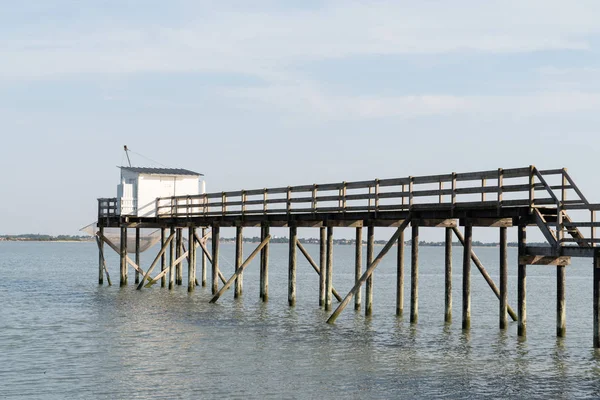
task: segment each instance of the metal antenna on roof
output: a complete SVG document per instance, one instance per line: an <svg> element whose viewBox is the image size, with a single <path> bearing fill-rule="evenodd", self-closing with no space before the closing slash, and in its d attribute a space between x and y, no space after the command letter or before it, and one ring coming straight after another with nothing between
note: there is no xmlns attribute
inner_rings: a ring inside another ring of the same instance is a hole
<svg viewBox="0 0 600 400"><path fill-rule="evenodd" d="M127 145L124 145L124 150L127 157L128 163L129 163L129 167L133 166L131 164L130 158L128 152L129 151Z"/></svg>

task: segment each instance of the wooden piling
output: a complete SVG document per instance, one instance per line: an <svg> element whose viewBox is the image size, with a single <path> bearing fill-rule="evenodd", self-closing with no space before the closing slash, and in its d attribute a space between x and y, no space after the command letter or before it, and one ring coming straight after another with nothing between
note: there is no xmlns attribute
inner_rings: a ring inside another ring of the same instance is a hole
<svg viewBox="0 0 600 400"><path fill-rule="evenodd" d="M297 226L291 225L289 229L290 230L289 239L289 248L288 283L288 302L289 306L295 306L296 300L296 282L297 248Z"/></svg>
<svg viewBox="0 0 600 400"><path fill-rule="evenodd" d="M127 286L128 275L127 252L127 225L121 225L120 244L120 286Z"/></svg>
<svg viewBox="0 0 600 400"><path fill-rule="evenodd" d="M136 226L135 231L135 262L139 267L140 265L140 228ZM140 275L139 271L136 268L135 275L135 283L137 284L139 283Z"/></svg>
<svg viewBox="0 0 600 400"><path fill-rule="evenodd" d="M99 270L98 281L99 285L103 285L104 281L104 260L103 253L104 243L102 239L99 239L103 236L104 228L103 226L99 227L99 237L97 236L98 245L99 249Z"/></svg>
<svg viewBox="0 0 600 400"><path fill-rule="evenodd" d="M323 307L325 303L325 285L327 269L326 260L327 259L326 254L327 245L326 232L326 227L320 227L320 242L319 240L320 248L320 258L319 263L320 267L319 280L319 306Z"/></svg>
<svg viewBox="0 0 600 400"><path fill-rule="evenodd" d="M212 282L211 286L213 295L218 292L218 285L219 261L220 227L217 225L213 225L212 230Z"/></svg>
<svg viewBox="0 0 600 400"><path fill-rule="evenodd" d="M566 315L565 292L565 282L566 278L565 274L566 266L562 265L559 265L556 267L557 271L557 337L566 337Z"/></svg>
<svg viewBox="0 0 600 400"><path fill-rule="evenodd" d="M207 279L207 259L206 254L203 250L202 252L201 265L201 283L202 287L206 287ZM202 228L202 237L203 239L206 235L207 228Z"/></svg>
<svg viewBox="0 0 600 400"><path fill-rule="evenodd" d="M453 235L452 228L448 227L445 230L445 319L444 319L446 323L451 323L452 319L452 243Z"/></svg>
<svg viewBox="0 0 600 400"><path fill-rule="evenodd" d="M472 226L469 225L465 226L464 240L463 269L462 305L462 329L470 329L471 319L471 298L470 293L471 287L471 281L470 277L471 273L471 264L472 242Z"/></svg>
<svg viewBox="0 0 600 400"><path fill-rule="evenodd" d="M368 316L372 315L373 289L373 274L365 281L365 316ZM374 226L369 224L367 231L367 255L366 253L367 261L366 259L367 265L371 265L373 261L374 257Z"/></svg>
<svg viewBox="0 0 600 400"><path fill-rule="evenodd" d="M188 249L189 253L188 270L188 292L192 292L195 290L196 282L196 246L194 240L196 228L194 226L190 226L188 230Z"/></svg>
<svg viewBox="0 0 600 400"><path fill-rule="evenodd" d="M404 252L405 248L404 243L404 231L402 231L399 236L397 242L398 249L397 254L397 267L396 308L396 316L400 317L403 315L404 301Z"/></svg>
<svg viewBox="0 0 600 400"><path fill-rule="evenodd" d="M594 349L600 349L600 248L596 248L594 252L593 267L593 325Z"/></svg>
<svg viewBox="0 0 600 400"><path fill-rule="evenodd" d="M499 325L500 329L507 329L508 324L507 320L508 302L508 276L507 245L507 227L500 227L500 274L499 319Z"/></svg>
<svg viewBox="0 0 600 400"><path fill-rule="evenodd" d="M519 264L518 267L518 328L517 330L518 336L525 337L526 335L526 264ZM518 233L519 259L525 254L526 238L526 226L518 226Z"/></svg>
<svg viewBox="0 0 600 400"><path fill-rule="evenodd" d="M176 258L179 258L183 252L183 243L182 230L181 228L177 228L176 241ZM176 265L176 283L178 286L183 284L182 283L182 265L181 263Z"/></svg>
<svg viewBox="0 0 600 400"><path fill-rule="evenodd" d="M327 251L326 262L326 269L325 292L325 310L327 311L331 310L332 306L332 288L333 266L333 227L328 225L327 230L327 246L326 253Z"/></svg>
<svg viewBox="0 0 600 400"><path fill-rule="evenodd" d="M411 253L411 310L410 321L414 324L418 322L418 266L419 244L419 228L418 221L413 221L412 226Z"/></svg>
<svg viewBox="0 0 600 400"><path fill-rule="evenodd" d="M267 241L266 245L262 248L261 253L260 285L260 296L263 302L267 302L269 294L268 270L269 264L269 242ZM264 241L270 234L270 226L266 223L262 225L261 232L261 241Z"/></svg>
<svg viewBox="0 0 600 400"><path fill-rule="evenodd" d="M356 227L355 248L355 285L360 278L362 274L362 227ZM360 310L361 306L361 294L360 290L356 293L355 300L355 310Z"/></svg>
<svg viewBox="0 0 600 400"><path fill-rule="evenodd" d="M236 228L236 237L235 260L235 269L237 270L242 265L243 259L243 227L239 224ZM234 298L238 298L242 295L243 287L243 272L240 272L235 281Z"/></svg>
<svg viewBox="0 0 600 400"><path fill-rule="evenodd" d="M175 278L175 258L176 260L175 253L175 244L176 240L172 240L169 245L169 255L170 259L169 266L169 282L168 287L170 291L174 288ZM171 235L176 235L176 231L174 227L171 227Z"/></svg>
<svg viewBox="0 0 600 400"><path fill-rule="evenodd" d="M165 270L166 266L166 251L162 253L160 263L161 261L161 272ZM166 240L166 228L161 228L161 249L164 245ZM161 287L166 287L166 276L161 277Z"/></svg>

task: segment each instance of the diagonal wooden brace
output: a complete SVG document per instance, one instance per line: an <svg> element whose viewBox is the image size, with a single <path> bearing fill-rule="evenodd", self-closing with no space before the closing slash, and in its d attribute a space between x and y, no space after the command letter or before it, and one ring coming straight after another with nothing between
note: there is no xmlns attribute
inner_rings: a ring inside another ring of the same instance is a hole
<svg viewBox="0 0 600 400"><path fill-rule="evenodd" d="M297 246L306 258L307 260L316 272L320 275L320 268L318 267L313 259L308 252L304 247L298 240L297 242ZM337 298L338 302L342 302L342 298L336 290L336 289L332 287L332 294Z"/></svg>
<svg viewBox="0 0 600 400"><path fill-rule="evenodd" d="M97 234L95 238L98 246L98 247L102 260L103 265L103 269L106 275L108 284L110 286L112 286L112 284L108 270L107 271L106 263L103 250L101 244L101 240L102 240Z"/></svg>
<svg viewBox="0 0 600 400"><path fill-rule="evenodd" d="M196 233L195 236L197 244L201 247L201 248L203 252L206 256L210 263L212 264L212 255L211 255L206 247L204 238L205 239L209 236L208 234L203 237L203 240L200 239ZM219 269L218 274L220 279L225 285L226 281L226 280L221 271Z"/></svg>
<svg viewBox="0 0 600 400"><path fill-rule="evenodd" d="M480 260L477 256L473 250L471 253L471 258L474 263L496 296L500 299L500 292L498 288L490 276L487 272ZM464 247L464 238L460 231L455 226L452 229L456 236ZM507 311L513 321L517 321L517 315L511 307L507 304Z"/></svg>
<svg viewBox="0 0 600 400"><path fill-rule="evenodd" d="M354 295L359 291L361 287L371 275L383 258L392 248L396 243L401 234L410 222L411 218L410 216L406 219L405 219L391 238L378 255L368 267L365 272L347 295L342 302L332 314L326 322L330 324L333 324L339 315L349 303Z"/></svg>
<svg viewBox="0 0 600 400"><path fill-rule="evenodd" d="M235 280L243 271L250 263L252 260L260 251L264 247L269 243L271 237L269 234L249 256L243 264L237 269L233 275L225 284L215 295L210 301L210 303L215 303L226 290L232 285Z"/></svg>
<svg viewBox="0 0 600 400"><path fill-rule="evenodd" d="M174 261L173 265L172 265L159 273L159 274L152 279L151 278L145 286L146 287L150 287L158 282L159 279L167 273L170 269L175 267L186 259L188 255L188 252L184 252L181 256Z"/></svg>
<svg viewBox="0 0 600 400"><path fill-rule="evenodd" d="M98 236L106 243L118 254L120 254L120 251L118 247L107 238L103 235L100 233L98 233ZM142 274L144 274L144 273L143 269L136 264L130 257L126 255L126 261L135 269Z"/></svg>
<svg viewBox="0 0 600 400"><path fill-rule="evenodd" d="M158 263L172 241L176 233L172 233L167 239L163 245L160 251L151 265L143 276L141 280L141 281L137 287L137 290L141 290L147 277L149 276L152 271Z"/></svg>

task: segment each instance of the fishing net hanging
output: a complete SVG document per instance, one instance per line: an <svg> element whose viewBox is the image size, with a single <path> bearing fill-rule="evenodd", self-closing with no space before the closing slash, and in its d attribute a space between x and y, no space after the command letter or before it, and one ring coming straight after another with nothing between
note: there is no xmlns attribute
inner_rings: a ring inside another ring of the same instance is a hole
<svg viewBox="0 0 600 400"><path fill-rule="evenodd" d="M140 252L146 251L160 241L161 237L160 230L140 229ZM104 236L118 247L120 243L120 228L104 228ZM135 234L128 233L127 246L128 253L136 253L136 241ZM97 222L94 222L82 228L81 227L80 231L92 236L95 236L98 231Z"/></svg>

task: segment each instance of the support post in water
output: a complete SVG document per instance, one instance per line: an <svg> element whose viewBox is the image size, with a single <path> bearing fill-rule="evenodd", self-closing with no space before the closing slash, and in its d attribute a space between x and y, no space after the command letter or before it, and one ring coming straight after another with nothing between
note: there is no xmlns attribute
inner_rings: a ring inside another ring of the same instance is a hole
<svg viewBox="0 0 600 400"><path fill-rule="evenodd" d="M136 226L135 231L135 262L139 267L140 265L140 228ZM140 275L139 271L136 268L135 275L135 283L137 284L139 283Z"/></svg>
<svg viewBox="0 0 600 400"><path fill-rule="evenodd" d="M236 272L242 264L243 260L243 227L240 225L236 225L236 238L235 261ZM241 273L236 277L235 283L234 294L234 298L238 298L242 295L243 289L243 272L239 272Z"/></svg>
<svg viewBox="0 0 600 400"><path fill-rule="evenodd" d="M176 241L176 258L179 258L183 252L183 245L182 230L181 228L177 228ZM176 267L176 284L178 285L182 285L182 265L180 262Z"/></svg>
<svg viewBox="0 0 600 400"><path fill-rule="evenodd" d="M325 310L327 311L331 310L332 306L332 288L333 266L333 227L328 225L327 230L327 246L326 269L325 294Z"/></svg>
<svg viewBox="0 0 600 400"><path fill-rule="evenodd" d="M452 319L452 241L453 235L452 228L448 227L445 230L445 319L445 323L451 323Z"/></svg>
<svg viewBox="0 0 600 400"><path fill-rule="evenodd" d="M268 269L269 265L269 243L268 241L261 251L261 257L260 280L260 296L263 302L267 302L269 295ZM263 223L261 229L261 241L264 241L270 234L270 228L268 223Z"/></svg>
<svg viewBox="0 0 600 400"><path fill-rule="evenodd" d="M296 275L297 253L297 227L294 225L290 225L289 230L290 230L289 239L289 248L288 283L288 302L289 306L295 306L296 300Z"/></svg>
<svg viewBox="0 0 600 400"><path fill-rule="evenodd" d="M367 279L365 285L365 316L372 316L373 289L373 275L371 274ZM367 265L371 265L373 261L374 255L374 226L371 224L369 224L367 230L367 251L366 258Z"/></svg>
<svg viewBox="0 0 600 400"><path fill-rule="evenodd" d="M220 226L215 224L212 228L212 282L211 286L213 295L218 292L219 258Z"/></svg>
<svg viewBox="0 0 600 400"><path fill-rule="evenodd" d="M471 273L471 264L472 242L472 226L467 224L464 228L465 232L464 236L463 271L462 306L462 329L470 329L471 319L471 300L470 287L471 281L470 277Z"/></svg>
<svg viewBox="0 0 600 400"><path fill-rule="evenodd" d="M357 284L362 274L362 227L356 227L355 248L355 284ZM361 294L360 289L354 297L355 301L355 310L360 310L361 306Z"/></svg>
<svg viewBox="0 0 600 400"><path fill-rule="evenodd" d="M161 264L161 272L165 271L166 265L166 252L163 252L163 253L160 260ZM166 228L161 228L161 248L163 247L166 241ZM163 275L161 278L161 287L166 287L166 276Z"/></svg>
<svg viewBox="0 0 600 400"><path fill-rule="evenodd" d="M325 303L325 285L327 268L326 261L327 257L326 254L327 245L326 232L326 227L320 227L320 239L319 243L320 247L320 257L319 262L320 266L319 281L319 306L323 307Z"/></svg>
<svg viewBox="0 0 600 400"><path fill-rule="evenodd" d="M419 225L417 220L412 222L411 256L411 310L410 321L413 325L418 322L418 267L419 245Z"/></svg>
<svg viewBox="0 0 600 400"><path fill-rule="evenodd" d="M518 336L525 337L526 335L526 264L519 264L518 265L518 328L517 330ZM526 240L526 226L519 225L518 230L518 249L519 259L525 254Z"/></svg>
<svg viewBox="0 0 600 400"><path fill-rule="evenodd" d="M600 349L600 248L596 248L594 251L593 268L593 323L594 349Z"/></svg>
<svg viewBox="0 0 600 400"><path fill-rule="evenodd" d="M96 236L97 238L99 250L99 272L98 281L99 285L103 285L104 279L104 259L103 254L104 242L102 239L104 231L104 227L100 226L102 227L99 227L99 235Z"/></svg>
<svg viewBox="0 0 600 400"><path fill-rule="evenodd" d="M501 227L500 230L500 296L499 318L499 325L500 329L507 329L508 323L507 324L508 301L508 266L507 253L508 255L507 246L507 227Z"/></svg>
<svg viewBox="0 0 600 400"><path fill-rule="evenodd" d="M402 231L399 236L397 242L398 249L397 254L397 277L396 300L396 316L400 317L403 315L404 303L404 252L405 248L404 243L404 231Z"/></svg>
<svg viewBox="0 0 600 400"><path fill-rule="evenodd" d="M126 286L127 284L128 276L127 272L128 268L127 259L127 225L121 225L120 246L120 286Z"/></svg>
<svg viewBox="0 0 600 400"><path fill-rule="evenodd" d="M207 259L206 255L204 251L202 251L201 266L201 283L202 287L206 287L207 279ZM202 238L206 237L206 232L207 228L202 228Z"/></svg>
<svg viewBox="0 0 600 400"><path fill-rule="evenodd" d="M175 265L174 267L175 261L175 240L171 240L170 244L169 245L169 255L170 259L169 268L169 283L168 287L170 291L174 288L175 272ZM171 235L172 235L176 234L176 230L173 226L171 229Z"/></svg>
<svg viewBox="0 0 600 400"><path fill-rule="evenodd" d="M190 226L188 232L188 250L189 254L188 271L188 292L192 292L195 290L196 282L196 254L195 235L196 228L194 226Z"/></svg>
<svg viewBox="0 0 600 400"><path fill-rule="evenodd" d="M559 265L556 267L557 273L557 337L566 337L566 313L565 290L565 282L566 278L565 274L566 266L564 265Z"/></svg>
<svg viewBox="0 0 600 400"><path fill-rule="evenodd" d="M367 266L366 270L359 280L328 319L326 323L333 324L337 318L349 303L354 295L360 290L360 288L377 267L383 258L395 244L402 231L407 227L410 222L410 218L406 218L401 225L371 264Z"/></svg>

